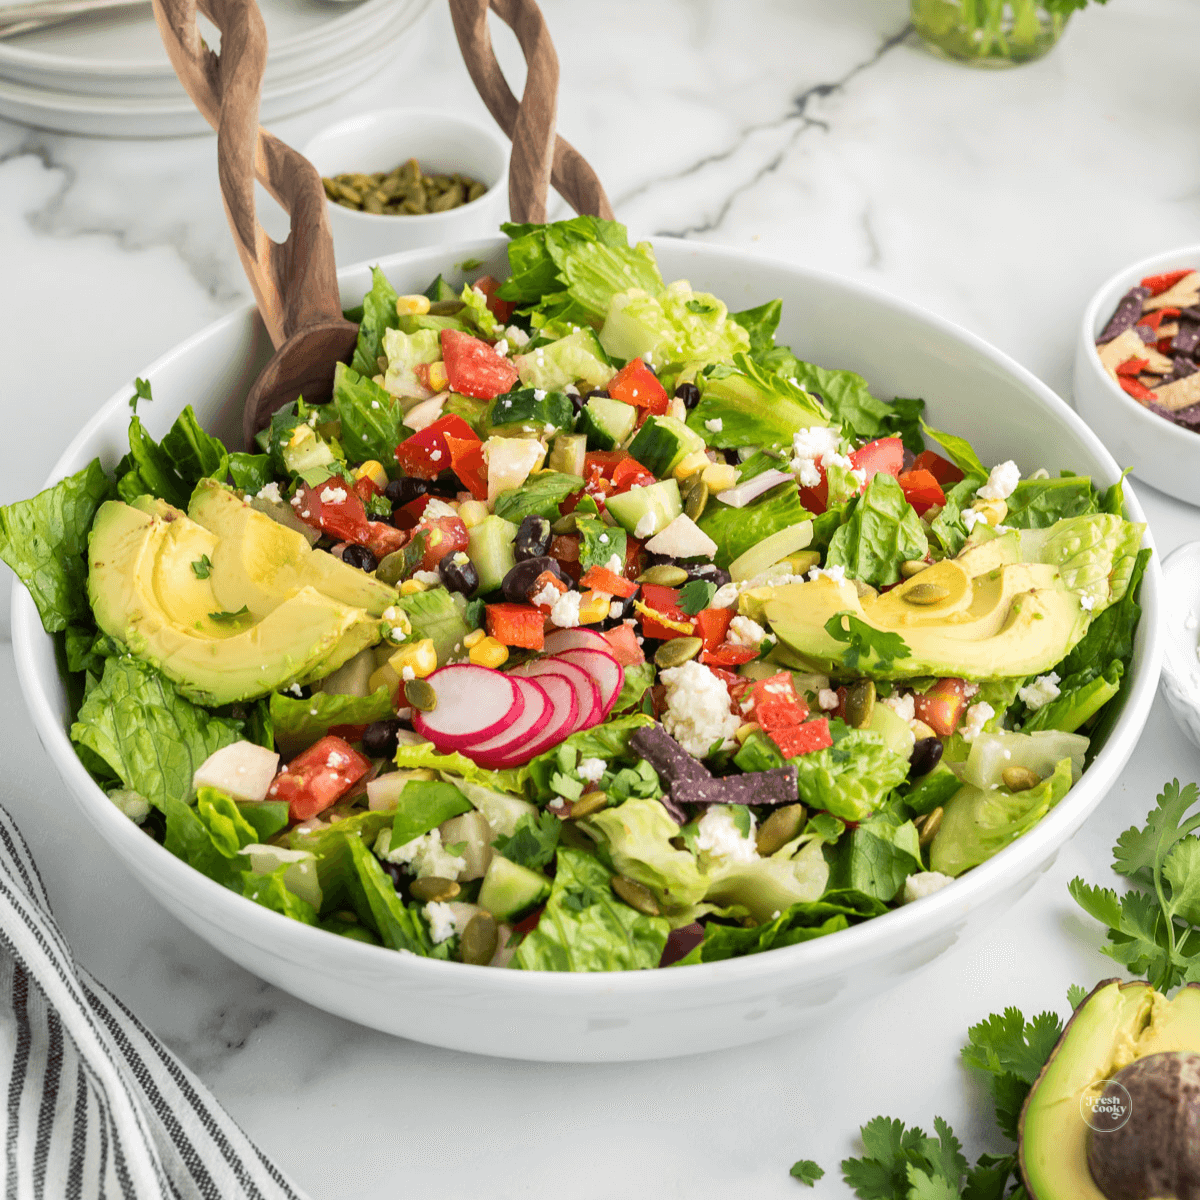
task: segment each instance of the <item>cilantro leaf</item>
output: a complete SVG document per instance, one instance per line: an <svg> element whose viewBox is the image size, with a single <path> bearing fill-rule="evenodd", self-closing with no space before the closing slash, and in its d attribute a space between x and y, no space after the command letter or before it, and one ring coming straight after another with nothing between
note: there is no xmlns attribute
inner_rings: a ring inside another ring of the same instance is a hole
<svg viewBox="0 0 1200 1200"><path fill-rule="evenodd" d="M547 865L554 857L563 823L551 813L543 812L539 815L527 814L519 820L511 836L500 835L494 842L495 850L513 863L532 869L539 869Z"/></svg>
<svg viewBox="0 0 1200 1200"><path fill-rule="evenodd" d="M1069 1004L1074 1012L1088 995L1088 990L1080 985L1073 984L1068 987L1067 997Z"/></svg>
<svg viewBox="0 0 1200 1200"><path fill-rule="evenodd" d="M153 399L150 382L147 380L139 377L134 380L135 393L129 398L128 404L132 412L136 413L138 404L141 399L151 403Z"/></svg>
<svg viewBox="0 0 1200 1200"><path fill-rule="evenodd" d="M216 611L208 613L209 618L216 623L221 624L235 624L245 617L249 615L249 610L247 605L243 605L242 608L236 611Z"/></svg>
<svg viewBox="0 0 1200 1200"><path fill-rule="evenodd" d="M790 1169L790 1175L809 1187L813 1187L816 1181L822 1178L825 1172L818 1164L811 1160L797 1160Z"/></svg>
<svg viewBox="0 0 1200 1200"><path fill-rule="evenodd" d="M686 584L680 591L678 601L678 606L681 610L689 615L695 615L704 609L708 607L716 591L716 587L711 581L702 579L694 579Z"/></svg>
<svg viewBox="0 0 1200 1200"><path fill-rule="evenodd" d="M208 555L202 555L199 559L191 562L191 568L197 579L206 579L210 577L212 565Z"/></svg>
<svg viewBox="0 0 1200 1200"><path fill-rule="evenodd" d="M896 660L907 657L911 650L898 633L877 630L848 611L844 611L830 618L825 625L826 632L836 641L848 644L841 661L852 670L859 668L861 660L876 654L878 670L889 670Z"/></svg>
<svg viewBox="0 0 1200 1200"><path fill-rule="evenodd" d="M1195 817L1181 829L1179 824L1187 810L1200 799L1200 790L1194 782L1181 787L1177 779L1166 784L1157 799L1157 806L1149 813L1144 829L1132 827L1121 834L1114 848L1114 870L1148 886L1152 886L1154 864L1162 842L1167 842L1162 851L1163 861L1174 843L1200 825L1200 816Z"/></svg>

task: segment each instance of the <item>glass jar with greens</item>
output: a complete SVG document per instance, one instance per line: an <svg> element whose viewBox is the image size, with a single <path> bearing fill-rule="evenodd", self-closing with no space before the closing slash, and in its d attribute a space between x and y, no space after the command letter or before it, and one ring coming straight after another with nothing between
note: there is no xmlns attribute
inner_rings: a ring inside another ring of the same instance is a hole
<svg viewBox="0 0 1200 1200"><path fill-rule="evenodd" d="M1053 46L1061 35L1071 12L1086 5L1089 0L911 0L912 21L917 32L932 51L949 59L979 66L1011 66L1040 58Z"/></svg>

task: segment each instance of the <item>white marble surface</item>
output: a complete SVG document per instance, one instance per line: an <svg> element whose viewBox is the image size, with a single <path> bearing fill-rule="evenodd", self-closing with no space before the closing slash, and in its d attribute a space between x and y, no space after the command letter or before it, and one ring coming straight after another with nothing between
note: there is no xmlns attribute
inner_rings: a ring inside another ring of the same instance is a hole
<svg viewBox="0 0 1200 1200"><path fill-rule="evenodd" d="M563 67L560 128L595 164L621 216L636 233L666 232L737 245L858 277L914 299L993 341L1067 396L1075 326L1088 295L1122 263L1200 237L1200 78L1193 69L1200 14L1192 0L1121 0L1077 18L1048 60L1010 72L977 72L936 61L907 38L905 0L612 0L603 7L545 0ZM856 1148L856 1126L880 1112L927 1124L936 1112L952 1120L972 1155L987 1147L988 1105L957 1063L968 1024L1007 1004L1064 1010L1066 986L1107 975L1096 929L1069 900L1065 884L1075 873L1105 881L1114 835L1144 812L1163 779L1200 777L1200 762L1158 701L1136 757L1095 816L1028 896L983 940L936 961L920 978L829 1025L749 1049L629 1066L528 1065L469 1057L390 1039L317 1012L236 969L162 913L84 829L24 716L8 644L0 654L0 731L9 765L3 797L33 845L59 916L81 959L175 1047L249 1131L316 1200L373 1200L402 1195L525 1197L799 1196L786 1171L795 1157L816 1157L829 1172L814 1195L844 1197L836 1163ZM71 139L0 123L0 340L7 454L0 503L32 493L84 417L150 360L247 295L219 206L212 139L144 143ZM419 101L485 117L459 62L446 13L437 5L388 71L332 105L281 124L276 131L292 143L361 108ZM1200 534L1200 512L1139 487L1162 551ZM497 34L515 80L516 46Z"/></svg>

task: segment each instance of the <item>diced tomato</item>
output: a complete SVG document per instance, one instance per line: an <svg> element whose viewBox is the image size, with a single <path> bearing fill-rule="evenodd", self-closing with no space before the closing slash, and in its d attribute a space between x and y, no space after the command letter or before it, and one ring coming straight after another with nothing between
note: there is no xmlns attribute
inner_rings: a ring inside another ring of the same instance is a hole
<svg viewBox="0 0 1200 1200"><path fill-rule="evenodd" d="M581 578L580 582L583 587L595 589L623 599L631 598L638 591L638 584L604 567L593 566Z"/></svg>
<svg viewBox="0 0 1200 1200"><path fill-rule="evenodd" d="M607 390L612 398L648 411L655 415L665 414L670 402L668 394L650 368L639 357L632 360L609 381Z"/></svg>
<svg viewBox="0 0 1200 1200"><path fill-rule="evenodd" d="M914 469L900 475L898 481L907 500L919 515L936 505L940 506L945 504L945 496L941 486L931 472L923 469Z"/></svg>
<svg viewBox="0 0 1200 1200"><path fill-rule="evenodd" d="M898 437L888 437L875 440L848 455L854 468L865 472L867 484L877 473L885 473L897 478L903 471L904 449L902 440Z"/></svg>
<svg viewBox="0 0 1200 1200"><path fill-rule="evenodd" d="M293 508L300 519L336 540L364 544L369 536L369 524L362 501L347 482L339 477L333 477L314 488L302 480L292 502Z"/></svg>
<svg viewBox="0 0 1200 1200"><path fill-rule="evenodd" d="M705 650L701 652L700 661L706 665L724 667L738 666L750 661L757 657L759 652L757 648L726 642L722 642L716 649L711 651Z"/></svg>
<svg viewBox="0 0 1200 1200"><path fill-rule="evenodd" d="M501 285L498 281L489 275L485 275L475 282L473 287L484 294L487 299L487 307L498 320L505 324L510 323L517 304L500 299L495 293Z"/></svg>
<svg viewBox="0 0 1200 1200"><path fill-rule="evenodd" d="M656 477L648 469L631 457L627 457L614 467L612 475L612 484L614 493L621 493L631 490L634 486L644 487L656 482Z"/></svg>
<svg viewBox="0 0 1200 1200"><path fill-rule="evenodd" d="M1136 379L1125 376L1118 376L1118 382L1124 391L1140 402L1157 402L1158 398L1153 391Z"/></svg>
<svg viewBox="0 0 1200 1200"><path fill-rule="evenodd" d="M544 618L542 612L532 605L507 603L485 605L485 618L488 635L508 646L539 650L544 646Z"/></svg>
<svg viewBox="0 0 1200 1200"><path fill-rule="evenodd" d="M369 534L365 544L378 561L402 547L408 539L407 533L386 522L378 521L369 521L368 526Z"/></svg>
<svg viewBox="0 0 1200 1200"><path fill-rule="evenodd" d="M961 678L948 677L940 679L925 694L913 693L915 717L926 723L940 736L949 736L955 732L967 704L966 683Z"/></svg>
<svg viewBox="0 0 1200 1200"><path fill-rule="evenodd" d="M1141 280L1140 286L1150 289L1152 296L1157 296L1167 291L1188 275L1192 273L1192 269L1183 269L1175 271L1147 277Z"/></svg>
<svg viewBox="0 0 1200 1200"><path fill-rule="evenodd" d="M808 704L795 693L791 674L785 671L765 679L756 681L753 686L753 718L764 730L771 731L799 725L809 717Z"/></svg>
<svg viewBox="0 0 1200 1200"><path fill-rule="evenodd" d="M382 494L383 490L371 477L365 475L354 481L354 490L364 505L374 497Z"/></svg>
<svg viewBox="0 0 1200 1200"><path fill-rule="evenodd" d="M441 347L449 385L452 391L479 399L489 400L511 390L519 380L517 368L485 342L459 330L443 329L440 335Z"/></svg>
<svg viewBox="0 0 1200 1200"><path fill-rule="evenodd" d="M828 481L824 468L818 465L820 480L818 484L813 486L802 486L799 490L800 500L807 512L818 515L824 513L828 505Z"/></svg>
<svg viewBox="0 0 1200 1200"><path fill-rule="evenodd" d="M943 486L952 485L961 481L964 477L964 473L952 462L930 450L926 450L917 455L910 470L924 470L932 474L936 481Z"/></svg>
<svg viewBox="0 0 1200 1200"><path fill-rule="evenodd" d="M450 458L450 467L476 500L486 500L488 494L487 473L482 441L474 436L470 439L462 438L448 433L445 438Z"/></svg>
<svg viewBox="0 0 1200 1200"><path fill-rule="evenodd" d="M1116 374L1136 377L1148 364L1149 360L1145 358L1132 358L1116 367Z"/></svg>
<svg viewBox="0 0 1200 1200"><path fill-rule="evenodd" d="M396 448L395 458L407 475L427 480L435 479L441 472L452 468L451 452L447 442L447 436L470 442L479 442L479 438L463 418L456 415L446 415L406 439Z"/></svg>
<svg viewBox="0 0 1200 1200"><path fill-rule="evenodd" d="M725 639L734 615L732 608L708 608L700 611L695 618L695 636L701 637L704 651L715 651Z"/></svg>
<svg viewBox="0 0 1200 1200"><path fill-rule="evenodd" d="M402 530L412 530L419 522L425 509L433 498L431 495L425 494L393 511L393 523Z"/></svg>
<svg viewBox="0 0 1200 1200"><path fill-rule="evenodd" d="M600 451L588 453L585 457L584 475L585 479L585 491L600 502L609 495L630 490L634 486L645 486L656 482L656 476L624 451Z"/></svg>
<svg viewBox="0 0 1200 1200"><path fill-rule="evenodd" d="M622 623L602 633L610 644L613 653L623 668L645 662L645 656L632 625Z"/></svg>
<svg viewBox="0 0 1200 1200"><path fill-rule="evenodd" d="M268 790L269 799L288 801L290 820L303 821L329 808L370 770L370 762L355 750L340 736L326 735L290 762L273 780Z"/></svg>
<svg viewBox="0 0 1200 1200"><path fill-rule="evenodd" d="M422 570L433 571L447 554L467 549L470 539L467 529L460 517L442 516L427 520L423 519L418 527L428 531L428 538L422 564Z"/></svg>
<svg viewBox="0 0 1200 1200"><path fill-rule="evenodd" d="M832 746L832 737L830 731L828 718L823 717L807 721L802 724L768 731L768 735L776 744L785 758L790 758L820 750Z"/></svg>

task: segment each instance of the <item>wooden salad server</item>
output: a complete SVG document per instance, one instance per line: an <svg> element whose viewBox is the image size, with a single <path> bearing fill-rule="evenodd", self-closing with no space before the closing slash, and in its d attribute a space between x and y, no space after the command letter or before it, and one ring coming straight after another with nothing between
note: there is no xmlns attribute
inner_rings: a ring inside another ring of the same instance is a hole
<svg viewBox="0 0 1200 1200"><path fill-rule="evenodd" d="M246 396L242 428L248 449L276 410L301 395L311 404L329 401L336 362L351 360L358 326L344 318L339 298L333 244L322 180L306 158L258 125L258 109L268 49L266 30L255 0L153 0L154 15L170 60L184 88L217 135L218 172L225 211L241 261L275 352ZM519 102L508 86L493 51L487 24L489 0L449 0L454 26L468 70L488 109L513 142L509 179L510 211L515 222L545 222L549 187L553 185L576 212L612 219L612 208L594 171L574 148L555 133L558 62L544 19L534 0L491 0L490 8L513 29L528 63L527 84ZM289 234L281 244L271 240L256 219L254 191L257 179L289 215ZM196 22L197 12L203 13L221 32L220 53L206 46Z"/></svg>

